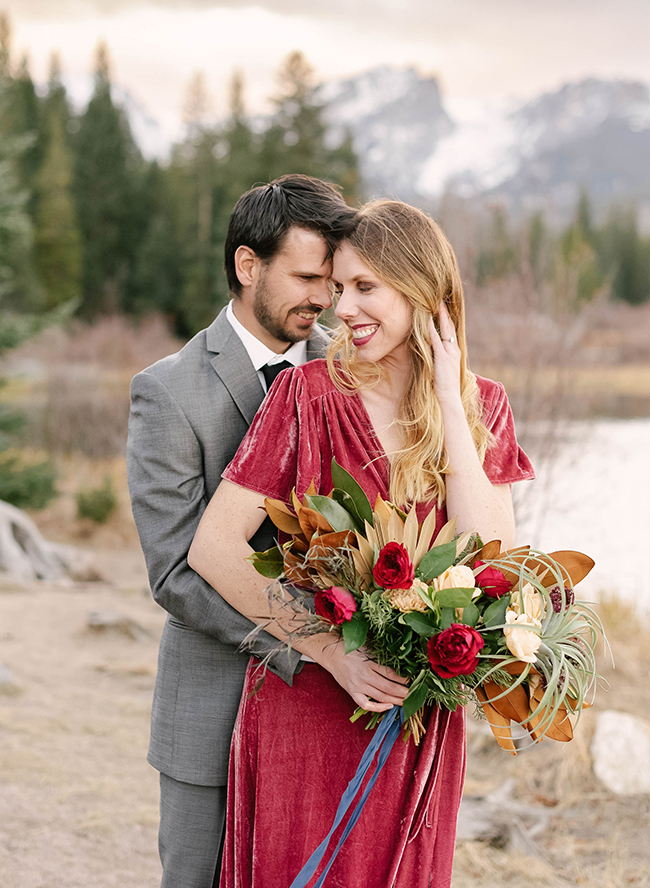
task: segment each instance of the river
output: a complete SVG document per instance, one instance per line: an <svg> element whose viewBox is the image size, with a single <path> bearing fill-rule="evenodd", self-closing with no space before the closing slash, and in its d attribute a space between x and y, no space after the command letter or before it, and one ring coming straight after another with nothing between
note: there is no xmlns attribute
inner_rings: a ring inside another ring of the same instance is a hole
<svg viewBox="0 0 650 888"><path fill-rule="evenodd" d="M531 545L548 552L561 549L575 549L590 555L597 562L591 574L579 585L578 597L595 601L600 595L616 596L631 603L642 618L650 619L650 419L627 420L600 420L567 423L562 427L556 455L545 460L542 454L535 460L534 447L529 448L538 473L537 480L516 485L515 500L518 518L518 543ZM535 440L534 429L528 429L528 440ZM548 428L540 425L538 429L540 439Z"/></svg>

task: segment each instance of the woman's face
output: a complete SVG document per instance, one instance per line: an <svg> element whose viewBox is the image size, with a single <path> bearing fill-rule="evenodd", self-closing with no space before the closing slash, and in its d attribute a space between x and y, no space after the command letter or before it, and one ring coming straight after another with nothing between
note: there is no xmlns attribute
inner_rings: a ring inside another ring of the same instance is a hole
<svg viewBox="0 0 650 888"><path fill-rule="evenodd" d="M349 243L343 242L333 256L333 282L336 293L336 316L349 327L360 360L378 362L388 359L393 362L411 361L407 341L412 328L412 310L405 297L379 279L368 267Z"/></svg>

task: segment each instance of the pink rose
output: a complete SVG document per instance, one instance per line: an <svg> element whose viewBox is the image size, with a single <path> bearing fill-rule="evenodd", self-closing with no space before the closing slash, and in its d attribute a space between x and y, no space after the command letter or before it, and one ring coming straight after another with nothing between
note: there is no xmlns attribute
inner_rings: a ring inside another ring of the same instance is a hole
<svg viewBox="0 0 650 888"><path fill-rule="evenodd" d="M316 591L314 601L316 614L331 623L338 625L350 620L357 609L356 600L350 591L341 587L334 586L327 589Z"/></svg>
<svg viewBox="0 0 650 888"><path fill-rule="evenodd" d="M487 566L475 576L476 586L480 587L483 593L489 597L498 598L510 591L512 584L509 582L501 571L491 566ZM474 568L482 566L485 562L478 560L474 563Z"/></svg>
<svg viewBox="0 0 650 888"><path fill-rule="evenodd" d="M415 570L407 551L404 546L395 542L389 542L380 552L376 563L373 569L373 576L379 587L387 589L409 589L413 583Z"/></svg>
<svg viewBox="0 0 650 888"><path fill-rule="evenodd" d="M427 646L428 658L433 671L443 678L449 678L461 675L471 675L477 667L478 661L477 653L484 647L484 639L473 627L455 623L430 639Z"/></svg>

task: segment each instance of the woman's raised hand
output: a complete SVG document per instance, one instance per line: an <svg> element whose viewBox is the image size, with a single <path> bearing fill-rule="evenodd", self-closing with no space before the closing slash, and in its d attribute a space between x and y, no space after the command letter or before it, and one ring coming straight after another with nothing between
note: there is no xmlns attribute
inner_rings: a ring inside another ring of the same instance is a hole
<svg viewBox="0 0 650 888"><path fill-rule="evenodd" d="M435 378L434 387L436 395L440 403L460 401L460 379L461 353L457 340L455 328L445 304L442 301L438 317L440 329L439 335L432 317L429 322L429 331L434 354L435 370Z"/></svg>

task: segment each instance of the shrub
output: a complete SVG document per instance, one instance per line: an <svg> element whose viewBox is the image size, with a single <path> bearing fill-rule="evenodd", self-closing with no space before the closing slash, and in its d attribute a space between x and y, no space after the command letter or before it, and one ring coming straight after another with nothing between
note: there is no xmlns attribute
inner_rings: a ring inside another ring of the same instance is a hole
<svg viewBox="0 0 650 888"><path fill-rule="evenodd" d="M117 499L110 476L105 476L101 487L94 489L81 490L76 493L77 513L79 518L88 518L97 523L105 523L117 506Z"/></svg>
<svg viewBox="0 0 650 888"><path fill-rule="evenodd" d="M19 508L43 509L57 494L55 483L57 474L53 463L49 460L31 463L27 460L17 451L13 449L0 453L0 499Z"/></svg>

